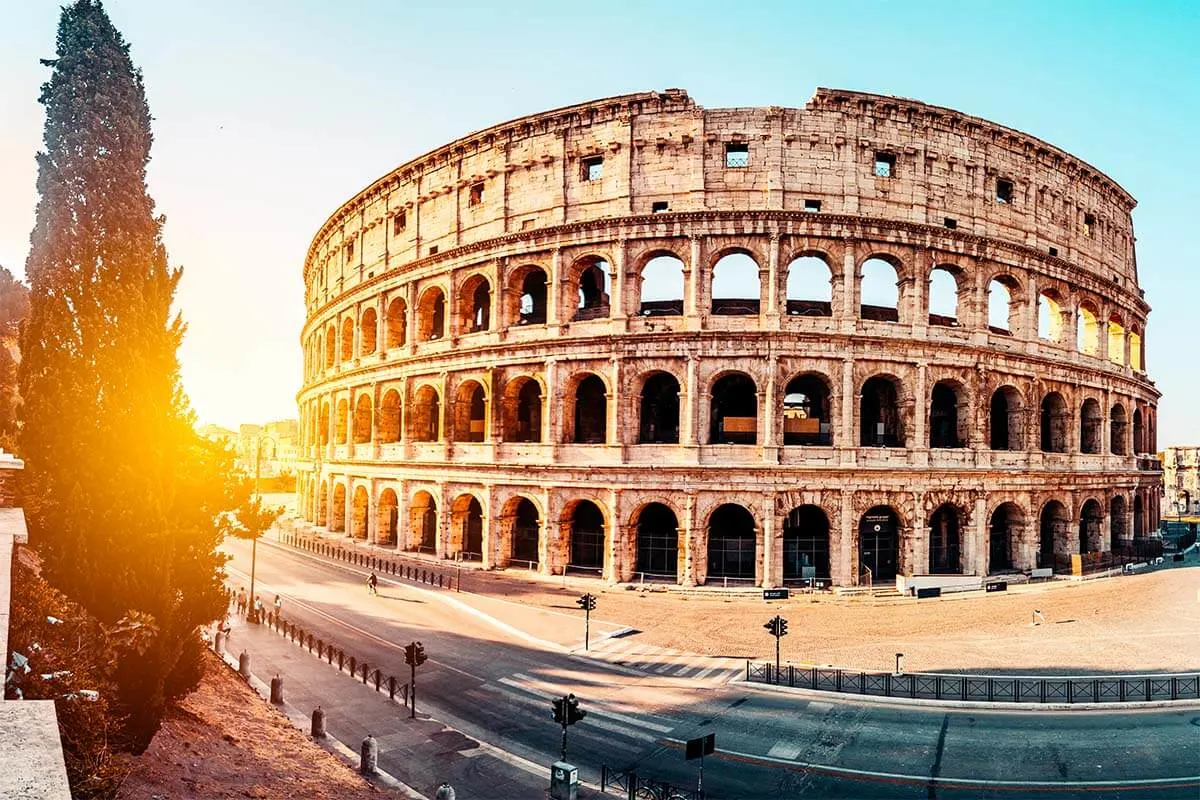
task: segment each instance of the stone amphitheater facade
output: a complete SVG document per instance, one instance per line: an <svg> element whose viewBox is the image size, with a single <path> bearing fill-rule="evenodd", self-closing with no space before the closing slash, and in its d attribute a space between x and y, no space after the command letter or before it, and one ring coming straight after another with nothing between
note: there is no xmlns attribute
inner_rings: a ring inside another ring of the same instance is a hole
<svg viewBox="0 0 1200 800"><path fill-rule="evenodd" d="M298 394L303 456L298 488L300 511L312 524L385 546L495 567L592 573L609 580L781 585L818 577L843 586L907 575L976 575L1025 571L1084 553L1125 546L1157 527L1161 472L1154 457L1157 391L1145 373L1144 334L1149 308L1138 285L1129 193L1093 167L1045 142L983 119L901 98L819 88L805 107L702 109L682 90L612 97L517 119L465 137L398 167L340 206L315 235L305 262L304 384Z"/></svg>

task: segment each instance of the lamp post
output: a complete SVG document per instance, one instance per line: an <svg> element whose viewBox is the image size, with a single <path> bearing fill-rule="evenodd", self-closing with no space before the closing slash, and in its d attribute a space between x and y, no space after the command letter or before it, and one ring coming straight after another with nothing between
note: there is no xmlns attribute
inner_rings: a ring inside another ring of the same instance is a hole
<svg viewBox="0 0 1200 800"><path fill-rule="evenodd" d="M259 622L257 604L257 597L255 592L256 572L256 554L258 534L252 537L252 559L250 579L250 608L248 613L249 621L255 623ZM255 437L255 458L254 497L260 509L261 507L260 481L261 475L261 458L262 442L264 438L275 440L260 433Z"/></svg>

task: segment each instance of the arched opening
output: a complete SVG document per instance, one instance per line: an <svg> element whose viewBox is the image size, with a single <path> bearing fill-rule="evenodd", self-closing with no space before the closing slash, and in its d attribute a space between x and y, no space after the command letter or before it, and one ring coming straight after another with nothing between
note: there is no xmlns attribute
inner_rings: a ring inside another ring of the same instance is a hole
<svg viewBox="0 0 1200 800"><path fill-rule="evenodd" d="M547 320L547 279L546 274L541 268L533 267L526 272L521 282L520 295L518 301L518 324L522 325L537 324L544 324Z"/></svg>
<svg viewBox="0 0 1200 800"><path fill-rule="evenodd" d="M678 316L684 313L684 262L673 254L663 253L651 257L646 263L641 272L641 280L639 314L643 316Z"/></svg>
<svg viewBox="0 0 1200 800"><path fill-rule="evenodd" d="M445 297L441 289L437 287L431 287L422 294L418 307L418 325L420 341L432 341L442 339L445 335L445 310L446 306Z"/></svg>
<svg viewBox="0 0 1200 800"><path fill-rule="evenodd" d="M1110 549L1115 550L1127 546L1127 541L1130 537L1128 527L1128 509L1127 502L1124 496L1118 495L1112 498L1110 505Z"/></svg>
<svg viewBox="0 0 1200 800"><path fill-rule="evenodd" d="M905 439L899 397L899 384L896 379L883 376L876 376L869 379L864 383L861 394L860 433L860 445L865 446L904 447Z"/></svg>
<svg viewBox="0 0 1200 800"><path fill-rule="evenodd" d="M402 403L399 392L394 389L386 391L381 402L379 426L380 442L389 443L401 441Z"/></svg>
<svg viewBox="0 0 1200 800"><path fill-rule="evenodd" d="M898 564L900 520L895 511L888 506L876 506L867 511L860 520L859 531L859 544L860 574L869 574L869 580L874 584L895 580Z"/></svg>
<svg viewBox="0 0 1200 800"><path fill-rule="evenodd" d="M713 266L711 284L711 310L714 315L755 315L759 313L760 293L759 266L747 252L737 251L721 257Z"/></svg>
<svg viewBox="0 0 1200 800"><path fill-rule="evenodd" d="M1038 561L1038 566L1044 568L1057 568L1056 554L1066 554L1068 550L1070 516L1062 503L1052 500L1043 507L1040 517L1040 531Z"/></svg>
<svg viewBox="0 0 1200 800"><path fill-rule="evenodd" d="M347 400L343 398L337 401L335 423L335 443L340 444L346 444L348 441L348 406Z"/></svg>
<svg viewBox="0 0 1200 800"><path fill-rule="evenodd" d="M363 540L368 539L368 519L369 501L367 489L360 485L355 488L352 503L351 535L356 539Z"/></svg>
<svg viewBox="0 0 1200 800"><path fill-rule="evenodd" d="M589 374L578 382L575 393L574 424L574 442L585 444L602 444L607 442L607 392L603 381L595 374Z"/></svg>
<svg viewBox="0 0 1200 800"><path fill-rule="evenodd" d="M608 262L601 258L592 256L581 260L576 264L578 279L578 298L574 320L586 320L608 317L610 312L611 282L611 271Z"/></svg>
<svg viewBox="0 0 1200 800"><path fill-rule="evenodd" d="M360 321L360 355L367 355L375 352L377 345L378 319L375 309L368 307L362 314Z"/></svg>
<svg viewBox="0 0 1200 800"><path fill-rule="evenodd" d="M860 317L864 320L871 320L885 322L899 322L898 304L899 300L898 274L896 266L881 258L874 257L866 260L861 267L860 288L861 292L860 309Z"/></svg>
<svg viewBox="0 0 1200 800"><path fill-rule="evenodd" d="M659 503L650 503L642 509L638 516L637 527L637 572L647 576L676 578L678 570L678 523L675 513L668 507Z"/></svg>
<svg viewBox="0 0 1200 800"><path fill-rule="evenodd" d="M1002 450L1015 451L1024 449L1024 411L1021 395L1014 387L1007 386L996 389L991 398L989 418L990 446L992 450Z"/></svg>
<svg viewBox="0 0 1200 800"><path fill-rule="evenodd" d="M325 338L325 364L326 370L334 366L336 358L336 343L337 331L332 322L327 328Z"/></svg>
<svg viewBox="0 0 1200 800"><path fill-rule="evenodd" d="M354 356L354 319L348 316L343 318L341 325L341 358L342 362L348 362L352 360Z"/></svg>
<svg viewBox="0 0 1200 800"><path fill-rule="evenodd" d="M1140 539L1145 538L1146 532L1144 503L1141 493L1134 495L1133 532L1134 539Z"/></svg>
<svg viewBox="0 0 1200 800"><path fill-rule="evenodd" d="M529 499L521 498L517 504L513 526L511 557L514 566L536 569L539 561L540 518L536 507Z"/></svg>
<svg viewBox="0 0 1200 800"><path fill-rule="evenodd" d="M789 316L832 316L832 272L827 262L821 256L799 256L788 265L786 283L786 311Z"/></svg>
<svg viewBox="0 0 1200 800"><path fill-rule="evenodd" d="M1016 329L1018 317L1018 304L1012 300L1020 287L1011 276L1003 275L990 280L988 287L988 322L989 330L993 333L1012 336Z"/></svg>
<svg viewBox="0 0 1200 800"><path fill-rule="evenodd" d="M428 385L423 385L418 389L413 401L410 413L410 440L417 442L435 442L441 439L441 419L440 398L436 389Z"/></svg>
<svg viewBox="0 0 1200 800"><path fill-rule="evenodd" d="M1012 570L1013 565L1012 555L1014 543L1019 542L1024 524L1024 515L1020 508L1013 503L1009 502L1000 505L992 514L989 525L988 560L988 575Z"/></svg>
<svg viewBox="0 0 1200 800"><path fill-rule="evenodd" d="M605 538L603 513L597 505L591 501L583 500L576 504L571 516L570 562L567 567L596 573L603 569L604 557L604 544Z"/></svg>
<svg viewBox="0 0 1200 800"><path fill-rule="evenodd" d="M640 400L639 433L639 443L648 444L676 444L679 440L679 401L680 387L676 378L668 372L656 372L643 383Z"/></svg>
<svg viewBox="0 0 1200 800"><path fill-rule="evenodd" d="M940 265L931 270L928 285L928 301L929 311L928 322L930 326L958 326L958 300L959 290L958 275L951 269Z"/></svg>
<svg viewBox="0 0 1200 800"><path fill-rule="evenodd" d="M757 532L754 518L745 507L735 504L724 504L717 508L709 518L708 531L708 566L707 575L710 580L715 578L752 579L756 578Z"/></svg>
<svg viewBox="0 0 1200 800"><path fill-rule="evenodd" d="M785 518L783 529L783 578L785 583L830 578L830 562L829 521L824 511L816 505L803 505L791 510Z"/></svg>
<svg viewBox="0 0 1200 800"><path fill-rule="evenodd" d="M353 433L353 440L355 444L367 443L371 441L372 435L372 402L370 394L362 393L357 396L354 414Z"/></svg>
<svg viewBox="0 0 1200 800"><path fill-rule="evenodd" d="M1042 399L1040 418L1040 449L1044 452L1063 453L1067 452L1069 414L1064 398L1057 392L1050 392Z"/></svg>
<svg viewBox="0 0 1200 800"><path fill-rule="evenodd" d="M490 320L492 297L490 282L483 275L474 275L462 283L460 305L463 331L467 333L481 332L490 329Z"/></svg>
<svg viewBox="0 0 1200 800"><path fill-rule="evenodd" d="M934 385L931 395L929 425L930 447L943 449L948 448L960 448L965 446L964 431L960 431L960 422L958 410L959 400L956 386L948 381L939 381Z"/></svg>
<svg viewBox="0 0 1200 800"><path fill-rule="evenodd" d="M1133 445L1135 454L1145 453L1149 451L1144 434L1143 415L1140 408L1135 408L1133 415Z"/></svg>
<svg viewBox="0 0 1200 800"><path fill-rule="evenodd" d="M1107 328L1108 338L1108 356L1110 361L1118 365L1125 365L1125 329L1120 319L1114 316L1110 318Z"/></svg>
<svg viewBox="0 0 1200 800"><path fill-rule="evenodd" d="M330 440L330 407L328 402L323 402L320 407L319 434L321 445L328 445Z"/></svg>
<svg viewBox="0 0 1200 800"><path fill-rule="evenodd" d="M404 299L397 297L389 303L387 311L386 345L388 349L403 346L407 342L407 307Z"/></svg>
<svg viewBox="0 0 1200 800"><path fill-rule="evenodd" d="M716 444L722 443L737 444L755 444L757 440L757 399L755 382L743 373L730 373L719 378L712 384L711 399L710 442Z"/></svg>
<svg viewBox="0 0 1200 800"><path fill-rule="evenodd" d="M1081 352L1091 355L1099 355L1099 338L1100 332L1099 327L1098 314L1095 308L1089 304L1080 304L1076 335L1077 349Z"/></svg>
<svg viewBox="0 0 1200 800"><path fill-rule="evenodd" d="M1080 415L1080 452L1086 454L1097 454L1101 452L1101 436L1102 416L1099 404L1094 398L1086 398L1082 405Z"/></svg>
<svg viewBox="0 0 1200 800"><path fill-rule="evenodd" d="M542 427L542 399L541 388L537 381L527 375L511 380L506 387L505 400L505 440L512 442L540 442Z"/></svg>
<svg viewBox="0 0 1200 800"><path fill-rule="evenodd" d="M938 507L929 520L930 539L929 544L929 574L962 574L961 551L961 536L962 520L959 510L954 505L947 503Z"/></svg>
<svg viewBox="0 0 1200 800"><path fill-rule="evenodd" d="M329 491L327 482L321 482L317 505L317 512L316 525L325 527L328 523Z"/></svg>
<svg viewBox="0 0 1200 800"><path fill-rule="evenodd" d="M1079 526L1079 554L1086 554L1090 552L1096 552L1101 549L1103 538L1103 512L1098 502L1092 498L1084 503L1080 513Z"/></svg>
<svg viewBox="0 0 1200 800"><path fill-rule="evenodd" d="M378 520L377 543L386 546L395 546L397 542L398 528L398 499L395 491L391 489L384 489L378 498Z"/></svg>
<svg viewBox="0 0 1200 800"><path fill-rule="evenodd" d="M813 373L796 376L785 387L783 402L784 445L832 446L832 416L830 404L830 391L823 377Z"/></svg>
<svg viewBox="0 0 1200 800"><path fill-rule="evenodd" d="M457 391L454 410L454 440L471 443L483 442L486 438L488 405L483 387L477 381L469 380L461 384Z"/></svg>
<svg viewBox="0 0 1200 800"><path fill-rule="evenodd" d="M1128 433L1128 427L1127 414L1122 404L1118 403L1112 406L1110 413L1110 453L1117 455L1128 455L1127 441Z"/></svg>
<svg viewBox="0 0 1200 800"><path fill-rule="evenodd" d="M1135 329L1131 328L1129 334L1129 365L1135 371L1140 373L1144 371L1144 361L1143 342L1141 334Z"/></svg>
<svg viewBox="0 0 1200 800"><path fill-rule="evenodd" d="M347 493L345 485L341 483L337 483L334 488L334 494L331 508L329 530L332 532L344 532L346 527L346 509Z"/></svg>
<svg viewBox="0 0 1200 800"><path fill-rule="evenodd" d="M438 512L436 500L427 492L421 491L414 495L410 508L410 522L412 529L412 538L416 543L416 549L420 552L430 554L436 554L437 550L438 520Z"/></svg>
<svg viewBox="0 0 1200 800"><path fill-rule="evenodd" d="M1038 335L1040 339L1053 342L1061 342L1063 337L1064 317L1063 307L1060 299L1055 292L1043 291L1038 295Z"/></svg>
<svg viewBox="0 0 1200 800"><path fill-rule="evenodd" d="M461 534L461 544L459 552L459 558L464 561L481 561L483 556L483 530L484 524L482 507L478 499L471 495L462 495L454 501L452 508L452 522Z"/></svg>

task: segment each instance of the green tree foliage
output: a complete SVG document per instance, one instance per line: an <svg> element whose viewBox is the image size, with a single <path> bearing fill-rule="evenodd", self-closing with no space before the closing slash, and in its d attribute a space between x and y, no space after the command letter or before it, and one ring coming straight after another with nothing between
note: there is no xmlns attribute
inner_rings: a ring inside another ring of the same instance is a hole
<svg viewBox="0 0 1200 800"><path fill-rule="evenodd" d="M0 266L0 445L11 450L11 443L15 435L19 398L17 383L17 360L10 348L15 342L19 327L28 313L29 301L29 292L27 287L13 276L8 269Z"/></svg>
<svg viewBox="0 0 1200 800"><path fill-rule="evenodd" d="M20 385L24 403L19 443L27 473L26 507L32 543L44 557L46 578L110 628L130 634L116 661L116 708L124 722L119 745L139 754L148 745L168 707L194 688L199 678L199 627L223 614L225 597L220 575L218 513L235 505L229 450L199 437L179 381L177 353L185 325L170 309L181 272L168 266L161 230L145 181L152 137L141 73L133 67L128 47L97 0L77 0L62 10L52 73L39 98L46 111L44 151L38 154L40 198L26 271L30 284L30 312L22 331Z"/></svg>

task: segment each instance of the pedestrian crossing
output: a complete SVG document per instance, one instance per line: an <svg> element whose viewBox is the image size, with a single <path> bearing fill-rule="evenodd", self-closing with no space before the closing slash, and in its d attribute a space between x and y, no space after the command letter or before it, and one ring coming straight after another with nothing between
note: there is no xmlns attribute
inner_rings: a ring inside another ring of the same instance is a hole
<svg viewBox="0 0 1200 800"><path fill-rule="evenodd" d="M603 660L652 675L690 679L712 685L723 685L745 673L745 660L726 657L705 656L642 643L632 636L613 636L594 643L586 651L581 647L574 648L576 654Z"/></svg>

